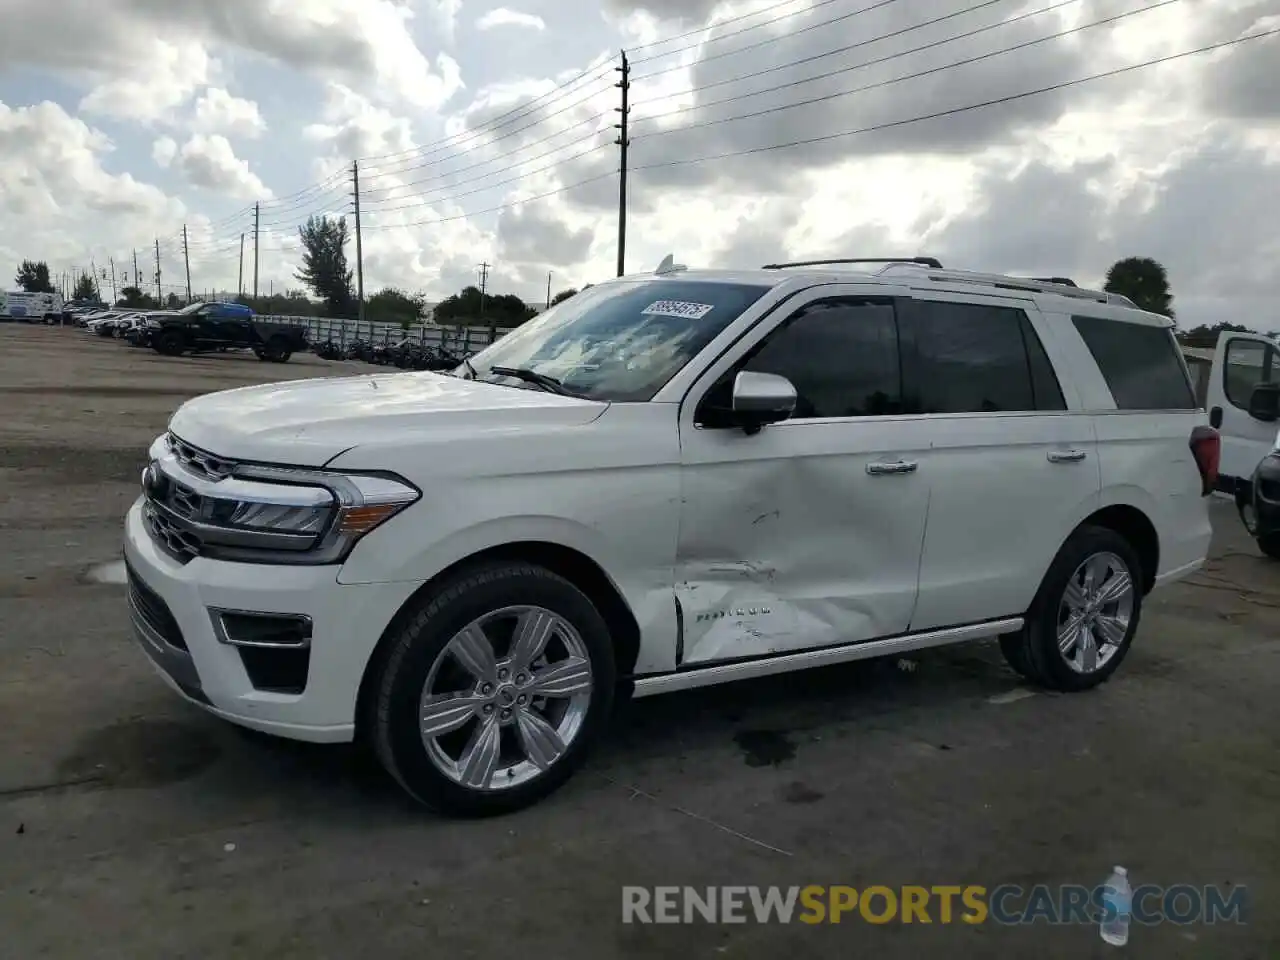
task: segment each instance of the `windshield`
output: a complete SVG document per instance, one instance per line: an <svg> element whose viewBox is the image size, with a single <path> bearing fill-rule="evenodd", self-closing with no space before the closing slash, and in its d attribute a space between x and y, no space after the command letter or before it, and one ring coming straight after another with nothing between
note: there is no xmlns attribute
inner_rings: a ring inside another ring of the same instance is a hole
<svg viewBox="0 0 1280 960"><path fill-rule="evenodd" d="M518 380L490 372L494 366L526 370L559 380L567 392L592 399L612 401L647 401L716 336L762 296L769 286L656 278L651 280L611 282L585 289L520 326L469 360L477 378L516 384Z"/></svg>
<svg viewBox="0 0 1280 960"><path fill-rule="evenodd" d="M206 305L202 302L196 302L178 311L179 315L188 315L196 313Z"/></svg>

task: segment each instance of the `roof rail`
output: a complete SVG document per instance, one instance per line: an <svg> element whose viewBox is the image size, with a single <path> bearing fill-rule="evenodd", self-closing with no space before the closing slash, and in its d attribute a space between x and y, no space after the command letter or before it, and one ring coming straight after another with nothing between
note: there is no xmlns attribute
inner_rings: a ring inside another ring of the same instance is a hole
<svg viewBox="0 0 1280 960"><path fill-rule="evenodd" d="M1063 279L1025 278L960 270L921 270L919 265L908 262L898 262L889 264L877 273L886 274L906 268L918 274L923 272L928 279L940 282L959 282L1027 292L1046 293L1077 299L1137 308L1135 303L1119 294L1079 287L1069 281L1064 283Z"/></svg>
<svg viewBox="0 0 1280 960"><path fill-rule="evenodd" d="M942 265L937 259L930 257L896 258L855 258L815 260L766 264L761 269L779 269L793 267L802 267L832 265L874 263L899 264L911 264L938 269L943 269Z"/></svg>
<svg viewBox="0 0 1280 960"><path fill-rule="evenodd" d="M1051 283L1074 287L1078 286L1072 279L1064 277L1033 277L1032 280L1045 283Z"/></svg>

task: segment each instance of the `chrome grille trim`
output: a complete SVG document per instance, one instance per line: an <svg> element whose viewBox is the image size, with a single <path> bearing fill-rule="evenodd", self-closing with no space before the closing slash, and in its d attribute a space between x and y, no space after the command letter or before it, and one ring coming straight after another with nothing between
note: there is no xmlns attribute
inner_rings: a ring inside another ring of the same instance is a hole
<svg viewBox="0 0 1280 960"><path fill-rule="evenodd" d="M235 461L215 456L184 441L170 431L166 438L168 446L178 463L193 474L215 481L221 480L230 476L237 465Z"/></svg>

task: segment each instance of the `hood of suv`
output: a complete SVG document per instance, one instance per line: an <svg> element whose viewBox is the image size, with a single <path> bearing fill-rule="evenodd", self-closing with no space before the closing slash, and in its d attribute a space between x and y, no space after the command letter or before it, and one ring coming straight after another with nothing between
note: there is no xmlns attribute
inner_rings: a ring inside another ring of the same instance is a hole
<svg viewBox="0 0 1280 960"><path fill-rule="evenodd" d="M445 440L452 435L473 437L478 431L506 432L537 426L578 426L596 419L607 407L607 403L426 372L413 372L295 381L235 389L201 396L184 403L171 418L170 430L184 441L216 455L243 460L318 467L353 447L384 443L401 445L420 440Z"/></svg>

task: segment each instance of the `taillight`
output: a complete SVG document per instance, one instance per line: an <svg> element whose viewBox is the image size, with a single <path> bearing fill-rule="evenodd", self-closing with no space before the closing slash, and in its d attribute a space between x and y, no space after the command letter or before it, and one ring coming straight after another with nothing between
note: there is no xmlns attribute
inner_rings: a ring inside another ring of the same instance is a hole
<svg viewBox="0 0 1280 960"><path fill-rule="evenodd" d="M1213 492L1216 487L1218 478L1221 452L1221 438L1219 432L1211 427L1200 425L1193 429L1190 439L1190 446L1202 479L1202 495L1206 496Z"/></svg>

